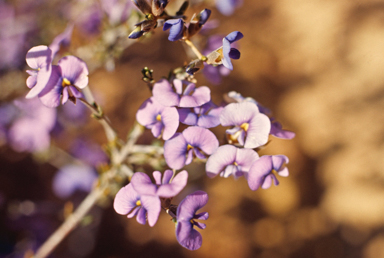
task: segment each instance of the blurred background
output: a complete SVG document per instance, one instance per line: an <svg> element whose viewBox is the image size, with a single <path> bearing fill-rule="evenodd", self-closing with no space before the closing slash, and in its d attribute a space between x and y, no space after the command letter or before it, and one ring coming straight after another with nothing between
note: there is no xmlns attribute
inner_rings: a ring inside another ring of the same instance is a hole
<svg viewBox="0 0 384 258"><path fill-rule="evenodd" d="M282 123L284 128L296 132L294 140L273 139L259 154L283 154L289 157L290 177L280 178L280 185L266 190L251 191L244 179L206 178L203 164L188 166L190 186L180 194L184 196L197 189L206 190L210 199L204 210L211 215L203 232L203 246L193 253L181 247L175 237L174 226L167 214L161 214L158 223L152 228L115 213L109 199L99 204L58 247L51 257L261 257L265 258L296 257L384 257L384 169L382 163L384 156L384 0L269 0L245 0L233 9L233 14L218 11L221 0L206 2L192 0L187 16L206 8L212 9L211 28L203 31L195 40L201 50L209 36L223 35L239 29L245 37L237 43L242 57L233 63L235 69L216 86L201 73L196 74L197 85L210 85L213 100L220 104L223 94L233 90L255 99L272 111L275 118ZM89 118L89 112L80 104L67 103L56 110L57 123L49 133L52 147L35 152L9 138L10 132L22 112L13 104L15 99L23 99L27 91L25 54L33 46L50 44L55 37L64 31L69 21L75 23L69 52L85 60L90 70L90 87L121 137L125 137L135 120L135 114L141 103L152 94L141 80L141 69L146 66L154 70L154 78L158 79L191 60L183 43L167 41L168 33L158 29L149 37L139 40L126 41L126 32L115 34L114 28L123 21L128 28L133 18L120 17L117 23L108 8L95 1L0 0L0 257L25 257L42 244L61 223L66 215L81 202L89 190L96 175L95 167L108 161L101 146L107 143L103 130L96 120ZM79 165L78 159L82 160L83 171L60 178L66 161ZM148 144L153 138L147 131L139 142ZM182 1L171 1L169 9L179 6ZM73 181L84 183L76 185L76 191L70 187ZM27 135L36 128L30 125ZM117 42L116 35L124 35Z"/></svg>

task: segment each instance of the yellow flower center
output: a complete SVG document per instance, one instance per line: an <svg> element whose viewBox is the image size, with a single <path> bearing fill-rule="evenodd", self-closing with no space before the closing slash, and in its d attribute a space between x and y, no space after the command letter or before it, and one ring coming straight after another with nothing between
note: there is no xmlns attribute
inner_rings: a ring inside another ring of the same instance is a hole
<svg viewBox="0 0 384 258"><path fill-rule="evenodd" d="M189 143L187 146L187 151L190 151L188 150L193 149L193 145L192 147Z"/></svg>
<svg viewBox="0 0 384 258"><path fill-rule="evenodd" d="M244 123L239 127L242 128L246 133L249 127L249 124L248 123Z"/></svg>
<svg viewBox="0 0 384 258"><path fill-rule="evenodd" d="M137 206L141 206L141 201L139 200L137 200L136 203Z"/></svg>
<svg viewBox="0 0 384 258"><path fill-rule="evenodd" d="M159 113L156 117L157 122L158 121L161 121L161 115Z"/></svg>
<svg viewBox="0 0 384 258"><path fill-rule="evenodd" d="M68 86L72 84L71 83L67 78L64 78L62 81L62 87Z"/></svg>
<svg viewBox="0 0 384 258"><path fill-rule="evenodd" d="M235 161L232 163L236 166L238 166L238 163Z"/></svg>

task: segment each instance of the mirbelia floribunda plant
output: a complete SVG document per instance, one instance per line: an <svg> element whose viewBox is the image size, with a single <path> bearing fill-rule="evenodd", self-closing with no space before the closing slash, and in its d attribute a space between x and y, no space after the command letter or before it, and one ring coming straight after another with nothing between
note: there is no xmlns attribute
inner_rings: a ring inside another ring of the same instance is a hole
<svg viewBox="0 0 384 258"><path fill-rule="evenodd" d="M296 134L286 130L272 117L270 111L251 98L245 98L238 92L228 92L225 103L217 104L212 101L210 87L198 85L194 76L205 66L215 68L222 66L229 70L235 69L232 60L240 59L240 52L235 44L244 37L240 31L234 31L221 38L221 44L204 55L200 51L191 40L209 21L211 10L205 9L195 15L188 21L184 14L188 7L187 1L181 6L179 11L173 15L167 13L168 0L133 0L134 4L144 16L144 20L137 23L129 36L130 40L139 39L162 25L164 31L169 31L168 39L186 44L196 56L184 66L173 70L167 77L157 80L153 79L153 72L147 68L143 69L143 79L150 87L152 96L143 102L136 114L136 123L126 139L119 139L111 123L93 97L88 84L88 69L86 63L76 56L68 55L61 57L55 65L54 61L62 40L70 40L70 32L63 35L51 45L32 47L27 54L27 63L33 70L27 70L30 76L27 81L27 86L31 89L26 98L38 98L46 107L55 108L69 101L75 103L80 100L90 109L94 117L103 125L109 142L109 163L106 170L98 177L98 183L80 206L36 253L34 257L46 257L70 230L74 228L99 198L105 197L105 193L114 193L114 211L130 218L136 217L137 222L154 227L162 210L166 211L175 225L176 239L184 247L190 250L196 250L202 246L202 235L195 228L205 229L206 225L200 221L208 219L208 212L199 212L208 202L208 194L200 190L189 194L178 204L174 203L174 197L180 194L188 183L188 171L183 167L195 161L205 162L205 172L210 179L216 176L238 178L244 176L252 191L269 188L272 184L279 185L277 175L285 177L289 175L286 165L289 160L285 155L260 156L258 150L267 144L271 136L287 139L292 139ZM148 176L149 172L133 171L134 153L157 153L157 159L165 160L166 166L163 171L151 171L154 181ZM150 129L154 137L162 142L162 146L139 145L135 143L145 129ZM215 135L210 129L221 125L226 128L225 137ZM130 181L124 186L119 185L125 181ZM112 192L117 186L120 190ZM222 142L217 139L227 139Z"/></svg>

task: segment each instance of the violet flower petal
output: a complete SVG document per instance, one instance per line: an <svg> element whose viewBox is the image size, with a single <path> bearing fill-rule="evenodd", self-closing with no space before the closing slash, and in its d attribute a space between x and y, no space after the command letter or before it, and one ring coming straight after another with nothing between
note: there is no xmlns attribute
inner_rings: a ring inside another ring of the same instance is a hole
<svg viewBox="0 0 384 258"><path fill-rule="evenodd" d="M140 200L140 196L139 195L133 188L131 184L129 184L119 190L115 197L113 206L115 210L118 214L125 215L129 214L130 213L132 209L136 207L136 201Z"/></svg>
<svg viewBox="0 0 384 258"><path fill-rule="evenodd" d="M176 133L172 138L164 142L164 157L166 161L167 165L173 169L181 169L185 164L186 159L187 143L182 133Z"/></svg>
<svg viewBox="0 0 384 258"><path fill-rule="evenodd" d="M157 190L157 186L153 184L150 178L147 174L140 172L135 172L131 179L131 184L135 191L140 195L156 195Z"/></svg>
<svg viewBox="0 0 384 258"><path fill-rule="evenodd" d="M167 80L163 79L154 84L153 87L152 94L153 92L153 98L162 105L165 106L177 106L179 103L180 99L179 95L175 92L173 90L172 86Z"/></svg>
<svg viewBox="0 0 384 258"><path fill-rule="evenodd" d="M59 60L58 64L61 68L62 78L65 78L70 81L71 84L76 86L81 89L86 87L88 84L88 69L84 61L74 56L65 56Z"/></svg>
<svg viewBox="0 0 384 258"><path fill-rule="evenodd" d="M181 190L186 186L188 178L188 173L186 170L182 170L184 171L179 172L174 178L171 183L167 183L163 183L159 188L157 193L159 197L169 198L173 197L180 193ZM168 182L169 182L168 176L169 176L171 172L173 174L172 170L167 170L164 173L164 178L168 179ZM168 175L167 176L166 173L168 171Z"/></svg>
<svg viewBox="0 0 384 258"><path fill-rule="evenodd" d="M219 143L215 135L209 130L208 129L196 126L191 126L184 130L182 133L187 143L189 143L191 146L200 148L202 151L209 155L210 155L218 148L219 144Z"/></svg>

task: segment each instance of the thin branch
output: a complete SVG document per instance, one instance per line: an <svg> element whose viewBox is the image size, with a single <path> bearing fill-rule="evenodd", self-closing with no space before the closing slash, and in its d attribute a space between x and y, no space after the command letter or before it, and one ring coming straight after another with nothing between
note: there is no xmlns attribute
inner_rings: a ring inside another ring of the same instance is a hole
<svg viewBox="0 0 384 258"><path fill-rule="evenodd" d="M202 60L206 59L204 57L194 44L188 39L187 38L184 42L187 44L196 55L198 58L198 59Z"/></svg>

